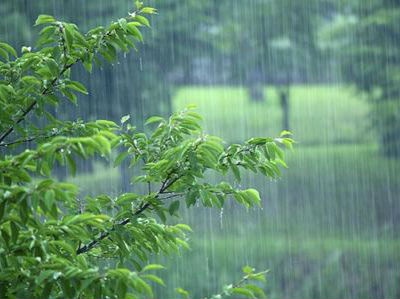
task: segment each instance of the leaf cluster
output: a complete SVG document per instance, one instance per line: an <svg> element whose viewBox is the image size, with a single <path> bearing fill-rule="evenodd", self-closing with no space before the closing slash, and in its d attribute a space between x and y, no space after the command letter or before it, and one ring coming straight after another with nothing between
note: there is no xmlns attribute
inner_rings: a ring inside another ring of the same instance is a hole
<svg viewBox="0 0 400 299"><path fill-rule="evenodd" d="M126 17L112 23L107 27L97 27L83 34L75 24L58 21L54 17L47 15L40 15L37 19L35 25L44 27L40 31L36 47L22 47L20 57L13 47L5 43L0 43L0 146L4 146L10 143L23 143L27 138L33 139L44 129L38 127L36 123L28 120L33 111L37 117L45 117L49 125L56 129L62 125L48 110L48 106L57 106L61 100L65 99L75 104L77 103L77 93L87 94L86 88L82 83L72 80L70 75L72 67L81 63L90 73L94 64L116 61L118 51L127 52L131 49L135 49L135 44L142 41L141 27L148 26L149 22L143 14L155 13L154 9L138 5L138 8ZM10 134L13 135L13 141L6 142Z"/></svg>
<svg viewBox="0 0 400 299"><path fill-rule="evenodd" d="M12 47L4 43L0 43L0 135L0 145L4 150L0 160L0 298L139 298L152 297L152 284L164 284L162 280L150 271L161 269L160 265L149 264L150 257L155 254L176 252L188 247L186 234L192 230L185 224L170 225L170 216L178 216L182 203L190 207L198 203L204 206L221 208L230 197L247 208L261 204L260 194L254 189L241 189L228 182L213 183L206 177L214 173L239 183L244 171L256 172L273 179L280 175L280 166L286 166L281 145L291 148L293 141L284 131L280 138L252 138L242 144L227 145L218 137L205 134L202 130L200 116L190 108L172 115L167 119L158 116L149 118L146 123L148 130L142 133L129 123L129 116L122 117L120 125L106 119L91 122L75 121L61 121L48 112L49 105L57 105L63 98L76 103L76 93L88 93L83 84L69 78L73 66L81 62L89 72L92 65L115 60L118 50L127 51L142 39L140 26L150 26L143 14L155 13L154 9L145 7L138 1L135 11L104 28L98 27L84 34L73 24L58 21L51 16L41 14L35 23L44 27L40 33L37 52L25 46L20 57ZM103 194L81 198L77 186L55 180L53 174L55 166L67 167L71 175L75 175L77 160L92 158L98 156L113 161L116 168L126 159L135 174L132 178L132 192L112 196ZM252 297L262 294L254 285L241 286L246 280L262 277L245 267L245 279L224 291L226 295L241 294ZM32 112L47 119L46 125L40 128L30 117ZM21 150L16 146L34 142L35 146Z"/></svg>

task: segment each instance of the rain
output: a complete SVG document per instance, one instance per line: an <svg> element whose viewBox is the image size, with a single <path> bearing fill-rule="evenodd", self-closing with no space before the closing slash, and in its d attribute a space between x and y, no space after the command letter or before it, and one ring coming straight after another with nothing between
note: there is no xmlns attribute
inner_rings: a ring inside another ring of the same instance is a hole
<svg viewBox="0 0 400 299"><path fill-rule="evenodd" d="M270 180L252 173L244 174L239 187L259 189L262 200L262 207L248 209L228 201L222 209L197 206L181 210L180 217L171 221L189 224L193 230L189 237L190 249L182 249L178 255L154 256L152 261L164 264L168 271L160 274L168 287L155 287L155 298L177 298L176 287L188 290L193 298L203 298L219 292L223 287L240 279L243 266L249 265L260 271L268 269L267 280L261 285L269 298L400 298L400 182L398 176L400 172L400 3L395 0L202 0L151 0L144 3L157 9L158 13L150 18L150 28L143 28L143 43L137 44L137 51L119 54L115 63L95 66L90 74L80 66L73 70L73 78L84 83L90 93L79 97L77 106L64 101L53 111L60 119L83 120L109 119L118 122L127 114L139 130L147 118L153 115L167 116L192 104L202 116L205 133L222 137L227 145L240 142L255 136L278 136L282 130L291 131L296 142L293 150L285 151L288 169L283 169L281 178ZM132 11L134 1L29 0L2 0L0 6L0 39L19 49L26 47L34 48L39 29L33 26L38 14L49 14L59 19L74 23L83 31L117 20ZM123 164L120 170L100 157L91 162L80 161L77 174L73 177L63 168L57 169L57 178L79 184L82 196L102 193L117 194L136 188L131 180L134 170Z"/></svg>

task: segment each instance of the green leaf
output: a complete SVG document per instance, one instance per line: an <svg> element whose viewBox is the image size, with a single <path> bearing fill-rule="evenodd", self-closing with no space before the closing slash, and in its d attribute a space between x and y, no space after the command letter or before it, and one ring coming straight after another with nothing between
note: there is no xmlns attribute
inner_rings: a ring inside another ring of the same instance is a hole
<svg viewBox="0 0 400 299"><path fill-rule="evenodd" d="M255 189L248 189L243 192L245 196L249 199L250 202L254 205L254 204L260 206L261 204L261 199L259 195L259 192Z"/></svg>
<svg viewBox="0 0 400 299"><path fill-rule="evenodd" d="M19 169L17 173L16 171L16 174L21 181L26 182L30 182L32 180L29 174L24 169L20 169L20 171Z"/></svg>
<svg viewBox="0 0 400 299"><path fill-rule="evenodd" d="M35 26L48 23L52 23L56 21L54 17L49 15L46 15L42 14L44 15L39 15L35 22Z"/></svg>
<svg viewBox="0 0 400 299"><path fill-rule="evenodd" d="M154 123L161 122L165 122L165 119L159 116L153 116L149 118L148 118L145 123L145 125L148 125Z"/></svg>
<svg viewBox="0 0 400 299"><path fill-rule="evenodd" d="M239 287L237 287L232 289L232 294L242 295L248 298L256 298L253 292L247 289Z"/></svg>
<svg viewBox="0 0 400 299"><path fill-rule="evenodd" d="M0 56L1 56L3 57L5 61L8 61L9 60L9 56L7 52L7 51L4 50L0 48Z"/></svg>
<svg viewBox="0 0 400 299"><path fill-rule="evenodd" d="M56 35L55 33L57 29L56 28L54 25L50 25L43 28L40 32L40 36L36 43L39 46L41 46L55 41L55 37ZM25 53L28 49L30 53L30 51L29 48L25 48L24 47ZM33 58L32 61L34 62Z"/></svg>
<svg viewBox="0 0 400 299"><path fill-rule="evenodd" d="M147 18L139 15L138 14L135 18L137 21L144 25L148 27L150 27L150 24Z"/></svg>
<svg viewBox="0 0 400 299"><path fill-rule="evenodd" d="M128 158L129 153L127 152L123 152L121 153L117 156L117 157L114 162L114 167L116 167L120 165L127 156Z"/></svg>
<svg viewBox="0 0 400 299"><path fill-rule="evenodd" d="M144 268L140 271L143 272L149 271L153 270L156 270L165 269L165 267L159 264L150 264L143 267Z"/></svg>
<svg viewBox="0 0 400 299"><path fill-rule="evenodd" d="M179 223L181 224L176 224L175 227L179 228L179 229L187 231L192 232L192 230L190 226L185 224Z"/></svg>
<svg viewBox="0 0 400 299"><path fill-rule="evenodd" d="M71 51L74 43L74 34L75 30L72 24L64 24L64 36L66 44L67 47L69 51Z"/></svg>
<svg viewBox="0 0 400 299"><path fill-rule="evenodd" d="M249 266L244 266L242 269L243 273L245 274L249 274L253 273L255 269Z"/></svg>
<svg viewBox="0 0 400 299"><path fill-rule="evenodd" d="M127 32L131 34L134 37L140 41L143 41L143 37L141 33L134 22L131 22L127 23Z"/></svg>
<svg viewBox="0 0 400 299"><path fill-rule="evenodd" d="M118 197L118 199L116 201L117 204L121 205L127 203L127 202L130 203L139 198L141 197L137 194L133 193L125 193Z"/></svg>
<svg viewBox="0 0 400 299"><path fill-rule="evenodd" d="M121 28L125 31L127 30L127 22L125 18L120 18L118 21L119 24Z"/></svg>
<svg viewBox="0 0 400 299"><path fill-rule="evenodd" d="M136 288L142 292L147 294L147 296L152 297L153 297L153 293L152 289L149 284L148 284L143 280L141 278L137 278L133 281L135 281L134 285L133 286L137 287Z"/></svg>
<svg viewBox="0 0 400 299"><path fill-rule="evenodd" d="M0 48L4 49L6 51L15 57L17 57L17 54L14 48L8 44L6 43L0 42Z"/></svg>
<svg viewBox="0 0 400 299"><path fill-rule="evenodd" d="M110 128L116 128L119 126L114 122L109 120L99 119L94 122L98 125L105 126L103 127Z"/></svg>
<svg viewBox="0 0 400 299"><path fill-rule="evenodd" d="M189 293L189 292L184 289L180 288L176 288L175 290L178 294L182 295L185 299L189 299L190 294Z"/></svg>
<svg viewBox="0 0 400 299"><path fill-rule="evenodd" d="M46 191L44 197L44 202L47 208L50 210L54 202L55 198L55 193L53 189L50 189Z"/></svg>
<svg viewBox="0 0 400 299"><path fill-rule="evenodd" d="M146 275L141 275L141 277L145 279L150 280L160 285L165 286L165 284L163 280L157 276L150 274L144 274Z"/></svg>
<svg viewBox="0 0 400 299"><path fill-rule="evenodd" d="M93 65L91 60L84 60L83 62L84 68L85 68L87 72L91 73L92 71Z"/></svg>
<svg viewBox="0 0 400 299"><path fill-rule="evenodd" d="M157 12L158 11L154 8L150 7L143 7L141 10L142 13L147 14L156 14Z"/></svg>
<svg viewBox="0 0 400 299"><path fill-rule="evenodd" d="M44 270L46 271L41 271L40 275L35 279L35 283L38 285L41 285L44 281L53 276L54 272L53 270Z"/></svg>
<svg viewBox="0 0 400 299"><path fill-rule="evenodd" d="M46 65L50 71L52 76L54 77L58 77L59 73L59 67L55 60L53 59L47 59L46 61Z"/></svg>
<svg viewBox="0 0 400 299"><path fill-rule="evenodd" d="M236 180L239 182L241 181L241 177L239 168L238 167L235 163L231 163L230 166Z"/></svg>
<svg viewBox="0 0 400 299"><path fill-rule="evenodd" d="M19 230L20 232L19 226L13 221L12 220L10 224L11 230L11 239L14 244L17 240L19 235Z"/></svg>
<svg viewBox="0 0 400 299"><path fill-rule="evenodd" d="M197 201L198 195L199 197L199 192L196 190L190 190L186 195L185 201L187 206L188 207L193 206Z"/></svg>
<svg viewBox="0 0 400 299"><path fill-rule="evenodd" d="M130 119L130 115L126 115L122 117L120 121L121 123L122 124L123 124L129 120Z"/></svg>
<svg viewBox="0 0 400 299"><path fill-rule="evenodd" d="M180 204L179 200L175 200L177 201L172 202L169 207L169 211L170 215L175 215L178 210L179 210Z"/></svg>
<svg viewBox="0 0 400 299"><path fill-rule="evenodd" d="M265 271L257 273L252 274L251 277L252 280L256 280L259 281L264 282L266 281L265 274L269 272L269 270L265 270Z"/></svg>
<svg viewBox="0 0 400 299"><path fill-rule="evenodd" d="M293 135L292 134L290 131L284 130L280 133L280 137L285 137Z"/></svg>
<svg viewBox="0 0 400 299"><path fill-rule="evenodd" d="M246 284L244 287L250 291L258 298L264 298L266 297L264 291L259 287L255 285L251 284Z"/></svg>
<svg viewBox="0 0 400 299"><path fill-rule="evenodd" d="M68 90L66 89L61 89L62 94L67 97L70 102L76 105L77 103L77 96Z"/></svg>
<svg viewBox="0 0 400 299"><path fill-rule="evenodd" d="M83 46L87 48L90 48L90 45L86 39L79 31L75 30L74 31L74 37L78 43L79 43Z"/></svg>
<svg viewBox="0 0 400 299"><path fill-rule="evenodd" d="M257 138L252 138L247 141L248 144L257 145L262 145L269 141L271 141L271 139L270 138L266 138L256 137Z"/></svg>
<svg viewBox="0 0 400 299"><path fill-rule="evenodd" d="M108 139L107 139L103 136L99 134L96 135L92 137L96 142L99 146L98 149L102 154L106 155L110 155L111 153L111 145Z"/></svg>
<svg viewBox="0 0 400 299"><path fill-rule="evenodd" d="M75 81L71 81L67 83L66 86L67 87L71 89L87 95L88 93L88 92L85 86L79 82Z"/></svg>

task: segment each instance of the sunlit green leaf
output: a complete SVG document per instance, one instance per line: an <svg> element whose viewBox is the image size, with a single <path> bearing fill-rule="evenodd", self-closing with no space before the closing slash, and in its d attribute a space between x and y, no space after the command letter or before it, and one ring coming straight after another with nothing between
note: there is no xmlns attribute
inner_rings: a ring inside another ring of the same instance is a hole
<svg viewBox="0 0 400 299"><path fill-rule="evenodd" d="M127 24L127 31L133 36L140 41L143 41L143 37L141 33L135 24L136 23L130 22L128 23Z"/></svg>
<svg viewBox="0 0 400 299"><path fill-rule="evenodd" d="M245 296L247 298L256 298L253 292L252 291L245 288L239 287L237 287L232 289L232 294L241 295Z"/></svg>
<svg viewBox="0 0 400 299"><path fill-rule="evenodd" d="M147 266L143 267L142 272L144 272L154 270L158 270L165 269L165 267L161 265L157 264L148 264L150 265L145 265Z"/></svg>
<svg viewBox="0 0 400 299"><path fill-rule="evenodd" d="M6 51L15 57L17 57L17 53L14 48L10 45L6 43L2 42L0 42L0 48L4 49Z"/></svg>
<svg viewBox="0 0 400 299"><path fill-rule="evenodd" d="M53 16L47 15L42 14L44 15L39 15L35 22L35 25L39 25L48 23L52 23L56 21Z"/></svg>
<svg viewBox="0 0 400 299"><path fill-rule="evenodd" d="M145 123L147 125L154 123L164 122L165 121L164 118L157 116L153 116L149 118L148 118Z"/></svg>
<svg viewBox="0 0 400 299"><path fill-rule="evenodd" d="M127 122L130 118L130 115L126 115L122 117L121 120L121 124L123 124Z"/></svg>
<svg viewBox="0 0 400 299"><path fill-rule="evenodd" d="M134 18L142 24L148 27L150 27L150 24L147 18L143 16L139 15L138 15Z"/></svg>
<svg viewBox="0 0 400 299"><path fill-rule="evenodd" d="M71 89L79 92L84 94L88 94L88 92L84 85L79 82L75 81L71 81L67 83L66 86L67 87Z"/></svg>

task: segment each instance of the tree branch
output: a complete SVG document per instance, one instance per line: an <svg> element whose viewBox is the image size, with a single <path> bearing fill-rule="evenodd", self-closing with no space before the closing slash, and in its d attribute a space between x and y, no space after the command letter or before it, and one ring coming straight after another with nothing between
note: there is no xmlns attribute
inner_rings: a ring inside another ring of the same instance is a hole
<svg viewBox="0 0 400 299"><path fill-rule="evenodd" d="M129 223L130 223L131 219L130 218L126 218L108 231L104 232L101 233L98 237L82 247L78 248L76 252L77 256L81 254L86 253L96 246L99 242L108 237L116 228L116 226L123 226ZM168 177L163 183L159 191L157 192L156 197L157 199L162 194L178 180L183 176L178 176L170 180ZM151 206L151 203L147 202L145 203L143 202L140 208L133 213L133 216L137 216L141 214ZM167 197L171 199L172 196ZM161 200L165 199L167 198L161 198L163 199Z"/></svg>
<svg viewBox="0 0 400 299"><path fill-rule="evenodd" d="M37 103L37 100L33 100L29 106L25 109L20 111L23 111L22 115L15 121L15 123L0 136L0 143L9 135L14 131L15 126L21 122L26 118L27 114L31 112L35 107ZM78 59L72 63L69 64L64 66L64 67L57 77L56 77L50 82L50 86L46 87L41 93L40 95L42 96L46 95L65 72L72 67L72 66L80 61L80 59Z"/></svg>
<svg viewBox="0 0 400 299"><path fill-rule="evenodd" d="M24 143L30 142L34 141L38 139L45 139L53 137L59 134L57 133L53 133L55 134L46 135L42 135L31 137L24 139L20 139L7 143L3 143L5 142L0 143L0 147L6 147L12 145Z"/></svg>
<svg viewBox="0 0 400 299"><path fill-rule="evenodd" d="M89 251L93 248L101 241L106 238L114 231L116 226L112 227L109 231L103 232L95 239L77 250L76 253L78 255L85 253ZM133 216L137 216L139 215L147 209L150 205L151 204L147 202L134 213ZM117 226L123 226L129 223L130 222L130 218L128 218L124 220L117 224Z"/></svg>
<svg viewBox="0 0 400 299"><path fill-rule="evenodd" d="M21 109L22 115L16 120L14 124L0 135L0 143L9 135L13 132L16 125L23 121L26 117L35 107L37 103L37 100L33 100L26 109ZM64 64L64 66L60 73L51 81L49 86L44 89L40 94L41 97L47 94L64 73L74 65L81 61L81 58L77 58L69 64ZM61 38L63 49L64 57L66 54L65 41L63 35L64 28L60 27ZM111 34L111 31L106 31L99 40L98 45L102 44L101 43L102 39ZM90 50L94 53L94 54L98 52L98 46ZM139 11L134 11L133 14L137 13ZM63 58L66 59L66 57Z"/></svg>

